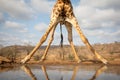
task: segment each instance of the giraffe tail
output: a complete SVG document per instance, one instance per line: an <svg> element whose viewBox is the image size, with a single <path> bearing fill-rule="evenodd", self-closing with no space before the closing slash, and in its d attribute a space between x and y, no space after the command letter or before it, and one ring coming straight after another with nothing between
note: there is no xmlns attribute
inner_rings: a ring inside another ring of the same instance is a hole
<svg viewBox="0 0 120 80"><path fill-rule="evenodd" d="M60 33L61 31L60 38L61 36L60 46L63 47L63 39L62 28L62 24L60 22Z"/></svg>

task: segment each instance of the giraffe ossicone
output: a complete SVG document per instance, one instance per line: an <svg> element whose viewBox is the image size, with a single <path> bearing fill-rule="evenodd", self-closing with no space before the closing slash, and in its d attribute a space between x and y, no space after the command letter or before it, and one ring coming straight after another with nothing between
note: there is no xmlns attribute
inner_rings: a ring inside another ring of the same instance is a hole
<svg viewBox="0 0 120 80"><path fill-rule="evenodd" d="M82 61L79 58L77 53L76 53L72 38L72 25L75 28L83 42L90 51L92 51L92 52L97 58L98 59L105 64L107 64L107 60L97 53L93 47L91 45L87 39L84 35L80 28L76 18L73 12L73 8L70 0L57 0L57 1L53 8L51 16L51 20L49 26L47 30L38 43L35 47L30 53L30 54L25 57L25 58L20 62L25 63L30 60L30 59L38 49L46 40L50 32L50 39L43 55L41 59L42 61L46 59L45 58L47 54L49 48L53 40L54 36L54 32L56 28L58 23L63 24L65 25L68 32L68 40L72 49L73 53L75 57L75 59L78 63Z"/></svg>

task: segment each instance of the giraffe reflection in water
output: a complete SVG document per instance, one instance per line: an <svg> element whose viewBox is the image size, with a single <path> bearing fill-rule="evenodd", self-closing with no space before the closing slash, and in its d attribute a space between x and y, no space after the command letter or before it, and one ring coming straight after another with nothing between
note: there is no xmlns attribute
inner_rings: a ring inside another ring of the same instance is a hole
<svg viewBox="0 0 120 80"><path fill-rule="evenodd" d="M21 65L21 69L25 71L23 72L27 72L25 73L28 74L32 79L33 80L37 80L37 79L34 74L33 74L31 70L27 65L23 65L22 67Z"/></svg>
<svg viewBox="0 0 120 80"><path fill-rule="evenodd" d="M26 74L30 76L32 80L37 80L37 79L31 70L30 67L26 66L28 65L23 65L21 68ZM102 66L96 70L96 71L93 76L89 79L87 80L94 80L103 72L108 68L106 67L108 66L104 65ZM77 73L79 70L79 66L74 66L73 73L71 79L71 80L75 80ZM47 72L46 67L47 66L42 65L41 68L45 76L46 80L50 80L50 79ZM61 76L60 80L63 80L63 76Z"/></svg>

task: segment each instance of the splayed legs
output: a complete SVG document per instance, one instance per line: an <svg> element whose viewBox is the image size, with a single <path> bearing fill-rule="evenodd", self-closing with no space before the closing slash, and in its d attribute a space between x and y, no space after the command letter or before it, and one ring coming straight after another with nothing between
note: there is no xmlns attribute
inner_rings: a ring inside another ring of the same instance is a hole
<svg viewBox="0 0 120 80"><path fill-rule="evenodd" d="M72 25L70 23L66 22L65 25L67 29L68 33L68 40L72 49L73 53L75 57L75 59L77 62L77 63L81 62L81 61L78 56L78 55L75 50L75 49L72 38Z"/></svg>
<svg viewBox="0 0 120 80"><path fill-rule="evenodd" d="M50 24L46 32L42 37L40 41L30 53L30 54L25 57L25 58L20 62L25 63L31 59L31 58L34 54L39 48L46 40L49 34L54 27L54 25L55 25L57 20L55 19L53 20L51 20Z"/></svg>
<svg viewBox="0 0 120 80"><path fill-rule="evenodd" d="M53 27L53 28L51 32L51 36L49 42L48 41L48 46L47 46L43 55L41 59L41 61L45 60L45 58L47 54L49 48L54 38L54 32L56 28L57 24Z"/></svg>
<svg viewBox="0 0 120 80"><path fill-rule="evenodd" d="M101 61L105 64L107 64L107 60L105 59L100 55L96 52L87 39L82 32L79 26L76 18L74 17L70 19L68 18L66 21L70 22L75 28L82 40L89 50Z"/></svg>

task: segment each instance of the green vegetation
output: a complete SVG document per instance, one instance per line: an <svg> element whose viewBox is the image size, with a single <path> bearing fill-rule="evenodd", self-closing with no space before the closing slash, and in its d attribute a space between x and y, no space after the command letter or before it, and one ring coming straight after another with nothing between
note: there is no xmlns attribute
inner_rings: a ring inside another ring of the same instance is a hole
<svg viewBox="0 0 120 80"><path fill-rule="evenodd" d="M69 57L68 55L69 60L73 60L74 58L74 56L70 54L69 53Z"/></svg>

